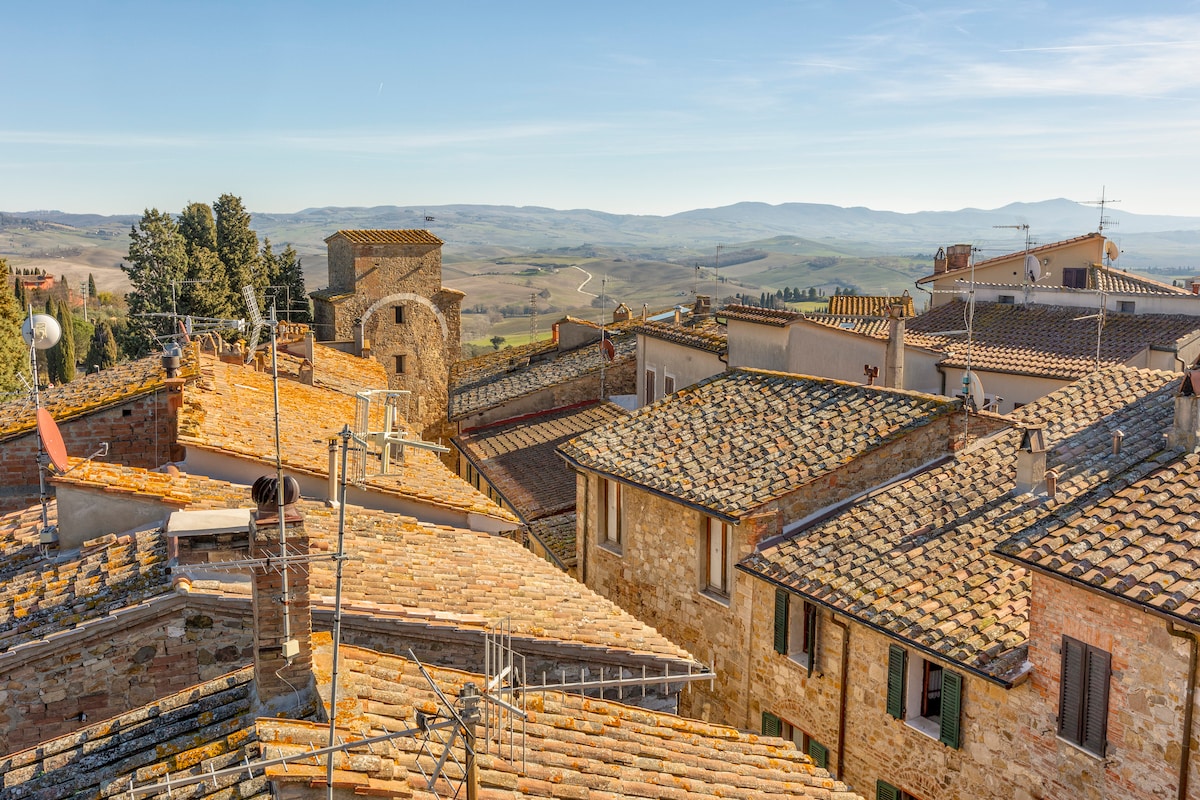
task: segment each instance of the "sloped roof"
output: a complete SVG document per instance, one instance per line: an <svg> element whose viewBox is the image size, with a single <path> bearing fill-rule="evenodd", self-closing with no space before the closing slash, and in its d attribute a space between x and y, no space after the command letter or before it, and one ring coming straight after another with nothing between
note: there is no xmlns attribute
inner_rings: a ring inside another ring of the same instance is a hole
<svg viewBox="0 0 1200 800"><path fill-rule="evenodd" d="M190 688L114 718L81 728L73 733L0 758L0 782L5 800L56 800L68 798L127 797L121 790L139 786L199 775L259 758L260 751L256 738L251 708L253 700L253 668L247 668ZM272 792L260 770L252 777L242 774L194 784L183 789L184 796L198 800L270 800Z"/></svg>
<svg viewBox="0 0 1200 800"><path fill-rule="evenodd" d="M736 520L760 506L842 466L862 454L960 407L960 401L933 395L806 376L747 369L740 369L720 374L683 389L612 424L569 441L559 451L574 465L634 484Z"/></svg>
<svg viewBox="0 0 1200 800"><path fill-rule="evenodd" d="M728 352L726 326L713 316L693 324L677 325L669 322L649 321L637 325L634 329L635 333L722 355Z"/></svg>
<svg viewBox="0 0 1200 800"><path fill-rule="evenodd" d="M623 417L627 413L621 407L609 402L590 402L530 415L471 430L455 438L456 444L526 522L575 508L576 476L557 455L556 447L572 437Z"/></svg>
<svg viewBox="0 0 1200 800"><path fill-rule="evenodd" d="M828 313L832 315L859 316L873 316L882 317L886 316L890 307L899 303L903 309L901 315L905 317L911 317L915 315L915 309L913 299L907 292L899 296L834 295L828 298Z"/></svg>
<svg viewBox="0 0 1200 800"><path fill-rule="evenodd" d="M516 346L510 346L482 354L473 358L457 360L452 368L451 383L451 392L466 390L479 383L489 381L512 371L532 357L539 356L557 350L557 343L551 339L547 339Z"/></svg>
<svg viewBox="0 0 1200 800"><path fill-rule="evenodd" d="M42 390L40 394L41 405L60 423L133 398L163 389L165 385L166 375L161 363L162 357L158 355L121 363L110 368L78 377L71 382ZM35 412L31 396L0 403L0 440L25 433L36 428ZM194 351L187 348L181 361L180 377L191 378L198 372Z"/></svg>
<svg viewBox="0 0 1200 800"><path fill-rule="evenodd" d="M380 362L372 358L361 358L320 343L314 343L313 386L330 389L352 396L359 390L387 388L388 382L386 370ZM281 376L297 378L304 359L281 350L278 354L278 363Z"/></svg>
<svg viewBox="0 0 1200 800"><path fill-rule="evenodd" d="M1102 265L1093 265L1089 271L1089 288L1113 294L1192 295L1189 290L1149 278L1140 276Z"/></svg>
<svg viewBox="0 0 1200 800"><path fill-rule="evenodd" d="M451 394L449 414L451 419L460 419L504 404L515 399L595 373L611 364L604 359L597 342L562 353L543 360L537 359L511 364L502 372L494 370L480 370L477 378L469 383L460 382ZM609 335L615 350L614 364L634 360L636 352L636 337L629 332L627 327ZM546 350L537 353L550 353Z"/></svg>
<svg viewBox="0 0 1200 800"><path fill-rule="evenodd" d="M535 537L558 561L565 569L572 569L577 563L577 514L573 507L571 511L537 519L527 525L529 535Z"/></svg>
<svg viewBox="0 0 1200 800"><path fill-rule="evenodd" d="M1006 683L1022 668L1028 636L1029 573L992 553L996 545L1041 519L1052 519L1063 512L1063 505L1161 448L1160 436L1170 418L1170 395L1178 379L1170 373L1115 367L1087 377L1021 409L1012 416L1018 423L1045 426L1049 467L1059 470L1058 498L1040 502L1027 495L1015 495L1016 458L1021 432L1012 428L976 443L956 456L839 505L821 517L764 546L739 564L740 568L1000 682ZM1110 456L1112 430L1126 431L1125 447L1119 457Z"/></svg>
<svg viewBox="0 0 1200 800"><path fill-rule="evenodd" d="M797 750L791 742L634 707L553 692L529 694L527 721L519 726L517 752L525 755L525 770L480 747L477 762L480 797L489 800L608 798L745 798L784 797L802 800L852 800L859 797ZM406 659L342 645L339 654L337 719L340 737L346 741L412 726L415 710L434 711L439 699L415 665ZM434 799L416 765L421 743L416 738L398 737L372 749L356 748L336 762L335 780L358 793L426 800ZM265 719L259 721L256 734L272 754L298 754L327 740L328 729L312 723ZM315 764L270 768L270 778L278 784L324 791L325 766ZM438 688L453 702L468 680L483 686L483 676L446 669L427 668ZM326 638L313 652L319 687L327 703L332 647ZM426 755L422 763L428 769L432 760Z"/></svg>
<svg viewBox="0 0 1200 800"><path fill-rule="evenodd" d="M274 419L271 376L240 365L230 365L205 355L200 377L185 390L184 406L179 415L179 443L273 464L275 456ZM344 426L355 422L355 398L335 391L284 381L279 382L280 428L284 468L317 476L328 475L328 440L337 437ZM392 475L369 475L364 484L371 490L430 505L516 522L515 518L446 468L433 452L407 447L403 463L393 462ZM373 423L375 430L383 430L382 409Z"/></svg>
<svg viewBox="0 0 1200 800"><path fill-rule="evenodd" d="M1083 235L1045 244L1031 247L1026 251L1025 249L975 262L974 268L978 270L998 262L1025 256L1026 252L1031 255L1036 255L1059 249L1063 247L1094 239L1104 239L1103 234L1096 232L1091 232ZM971 271L970 264L968 266L956 269L949 269L942 273L937 273L925 276L916 281L917 285L951 276L963 274L969 275Z"/></svg>
<svg viewBox="0 0 1200 800"><path fill-rule="evenodd" d="M202 476L183 473L171 466L163 470L152 470L109 463L71 458L68 474L52 478L52 484L97 490L113 495L153 499L177 508L208 509L243 507L249 505L249 495L247 487Z"/></svg>
<svg viewBox="0 0 1200 800"><path fill-rule="evenodd" d="M796 311L770 309L753 306L732 304L724 307L716 314L720 318L782 327L803 317L804 315Z"/></svg>
<svg viewBox="0 0 1200 800"><path fill-rule="evenodd" d="M445 242L425 229L350 229L337 231L324 239L326 243L335 238L340 236L355 244L428 244L441 245Z"/></svg>

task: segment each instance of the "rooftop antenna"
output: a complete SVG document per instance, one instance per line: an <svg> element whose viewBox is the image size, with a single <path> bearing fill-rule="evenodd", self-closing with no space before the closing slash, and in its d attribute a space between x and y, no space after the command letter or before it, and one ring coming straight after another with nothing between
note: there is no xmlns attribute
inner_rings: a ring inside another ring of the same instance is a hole
<svg viewBox="0 0 1200 800"><path fill-rule="evenodd" d="M278 374L276 338L277 323L275 305L271 306L269 320L264 320L260 311L253 285L243 286L243 293L253 329L247 351L247 363L254 359L257 345L263 329L267 328L270 332L271 366L273 391L277 505L278 511L280 558L288 557L285 507L285 484L283 472L280 427L279 383ZM280 602L283 608L283 655L288 665L299 651L299 643L291 636L290 597L287 563L281 571L281 595Z"/></svg>
<svg viewBox="0 0 1200 800"><path fill-rule="evenodd" d="M1091 319L1097 319L1096 347L1094 366L1094 371L1099 371L1101 363L1101 352L1103 328L1106 320L1106 299L1107 293L1102 289L1098 291L1099 299L1099 304L1098 313L1074 318L1071 321L1079 321Z"/></svg>
<svg viewBox="0 0 1200 800"><path fill-rule="evenodd" d="M530 309L531 307L529 341L531 345L536 340L538 316L537 297L537 293L531 291L530 296Z"/></svg>
<svg viewBox="0 0 1200 800"><path fill-rule="evenodd" d="M1024 294L1024 304L1029 305L1031 284L1036 282L1041 276L1041 262L1035 257L1030 255L1031 240L1030 235L1030 226L1026 223L1014 225L996 225L992 228L1003 229L1014 229L1023 231L1025 236L1025 243L1023 263L1023 278L1022 282ZM972 254L972 270L974 263L974 258ZM972 291L974 278L972 272Z"/></svg>
<svg viewBox="0 0 1200 800"><path fill-rule="evenodd" d="M719 243L716 246L716 254L714 270L713 308L715 309L718 304L717 300L719 291L719 263L720 253L723 245Z"/></svg>
<svg viewBox="0 0 1200 800"><path fill-rule="evenodd" d="M65 472L67 459L62 439L52 418L40 405L39 377L36 351L50 349L60 342L62 333L61 326L55 318L46 314L35 314L31 304L28 308L28 316L21 329L22 337L29 347L29 357L32 375L32 389L37 425L38 449L36 458L38 466L39 484L39 498L41 506L41 527L38 535L42 545L52 545L57 539L56 527L50 526L48 516L48 501L45 476L47 466L53 464L55 469Z"/></svg>
<svg viewBox="0 0 1200 800"><path fill-rule="evenodd" d="M1102 193L1100 200L1086 201L1080 201L1082 204L1099 206L1100 212L1098 230L1102 235L1106 228L1116 227L1119 224L1106 215L1106 207L1112 204L1120 202L1119 200L1106 199L1106 187L1102 186Z"/></svg>
<svg viewBox="0 0 1200 800"><path fill-rule="evenodd" d="M605 316L607 308L606 289L608 275L602 277L601 290L600 339L599 345L600 351L600 392L599 399L603 400L605 396L605 369L607 349L613 347L610 343L606 349L608 341L605 325Z"/></svg>

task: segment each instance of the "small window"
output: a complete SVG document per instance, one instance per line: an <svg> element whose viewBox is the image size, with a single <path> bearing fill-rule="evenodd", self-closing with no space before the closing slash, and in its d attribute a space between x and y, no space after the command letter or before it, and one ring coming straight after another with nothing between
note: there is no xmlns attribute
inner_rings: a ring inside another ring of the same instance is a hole
<svg viewBox="0 0 1200 800"><path fill-rule="evenodd" d="M406 356L402 354L395 355L395 370L396 374L405 374L406 368Z"/></svg>
<svg viewBox="0 0 1200 800"><path fill-rule="evenodd" d="M892 644L889 648L886 707L888 714L953 748L960 747L961 706L963 685L961 675L946 669L936 662L918 657L909 659L906 649Z"/></svg>
<svg viewBox="0 0 1200 800"><path fill-rule="evenodd" d="M998 299L998 303L1003 304L1015 304L1015 295L999 295Z"/></svg>
<svg viewBox="0 0 1200 800"><path fill-rule="evenodd" d="M622 542L622 534L621 485L615 480L600 478L599 482L601 497L599 508L601 520L600 528L602 532L602 542L612 548L619 549Z"/></svg>
<svg viewBox="0 0 1200 800"><path fill-rule="evenodd" d="M1135 301L1117 301L1117 309L1118 313L1129 314L1135 314Z"/></svg>
<svg viewBox="0 0 1200 800"><path fill-rule="evenodd" d="M1059 736L1098 756L1105 756L1111 655L1107 652L1064 635L1062 643L1062 656L1060 680L1060 699L1058 729Z"/></svg>
<svg viewBox="0 0 1200 800"><path fill-rule="evenodd" d="M877 800L921 800L916 796L911 794L881 780L877 780L876 795Z"/></svg>
<svg viewBox="0 0 1200 800"><path fill-rule="evenodd" d="M405 305L398 305L394 307L394 320L395 324L405 324Z"/></svg>
<svg viewBox="0 0 1200 800"><path fill-rule="evenodd" d="M817 627L818 612L816 606L778 587L775 595L774 642L775 650L781 654L786 655L808 670L808 674L812 675L816 659Z"/></svg>
<svg viewBox="0 0 1200 800"><path fill-rule="evenodd" d="M730 558L732 534L732 526L721 520L714 518L707 518L706 525L704 564L704 583L702 588L708 592L727 597L730 591Z"/></svg>
<svg viewBox="0 0 1200 800"><path fill-rule="evenodd" d="M1064 268L1062 285L1067 288L1071 288L1086 289L1088 283L1087 278L1088 269L1085 267L1077 268Z"/></svg>
<svg viewBox="0 0 1200 800"><path fill-rule="evenodd" d="M655 402L656 398L656 373L654 369L647 368L644 373L644 389L645 405L649 405Z"/></svg>
<svg viewBox="0 0 1200 800"><path fill-rule="evenodd" d="M664 396L672 394L675 392L675 377L667 373L664 378Z"/></svg>

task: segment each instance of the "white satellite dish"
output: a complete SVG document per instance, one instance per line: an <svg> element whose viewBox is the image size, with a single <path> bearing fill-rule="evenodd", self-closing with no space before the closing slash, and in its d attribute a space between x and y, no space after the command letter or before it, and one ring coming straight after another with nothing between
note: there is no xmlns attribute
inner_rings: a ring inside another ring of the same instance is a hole
<svg viewBox="0 0 1200 800"><path fill-rule="evenodd" d="M54 317L44 314L33 314L24 321L21 330L21 335L27 345L31 345L37 350L46 350L56 345L61 340L62 330L60 324Z"/></svg>
<svg viewBox="0 0 1200 800"><path fill-rule="evenodd" d="M967 373L969 379L968 396L976 411L983 410L986 402L983 385L978 375L973 372Z"/></svg>
<svg viewBox="0 0 1200 800"><path fill-rule="evenodd" d="M1038 258L1031 254L1025 256L1025 270L1028 280L1035 282L1041 277L1042 266Z"/></svg>
<svg viewBox="0 0 1200 800"><path fill-rule="evenodd" d="M1110 262L1118 260L1120 253L1119 248L1115 242L1111 240L1106 240L1105 245L1105 255L1109 258Z"/></svg>

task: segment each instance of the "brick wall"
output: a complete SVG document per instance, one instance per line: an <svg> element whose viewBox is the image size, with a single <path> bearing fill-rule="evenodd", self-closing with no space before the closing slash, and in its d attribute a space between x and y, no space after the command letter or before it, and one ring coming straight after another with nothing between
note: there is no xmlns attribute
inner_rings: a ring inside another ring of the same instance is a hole
<svg viewBox="0 0 1200 800"><path fill-rule="evenodd" d="M1061 581L1034 574L1032 599L1030 657L1035 666L1031 699L1032 725L1022 732L1038 781L1046 788L1037 798L1176 798L1188 664L1188 641L1168 635L1166 620ZM1064 634L1112 654L1106 756L1102 759L1056 737L1059 700L1062 638ZM1200 798L1200 765L1194 738L1188 798Z"/></svg>
<svg viewBox="0 0 1200 800"><path fill-rule="evenodd" d="M155 468L179 457L173 450L176 433L176 418L170 402L173 390L164 389L133 398L125 402L58 423L68 456L85 458L97 451L102 443L107 442L110 449L102 461L146 468ZM38 500L38 473L36 463L38 440L36 432L32 431L0 442L0 513L27 507ZM53 497L53 489L48 485L48 491Z"/></svg>

